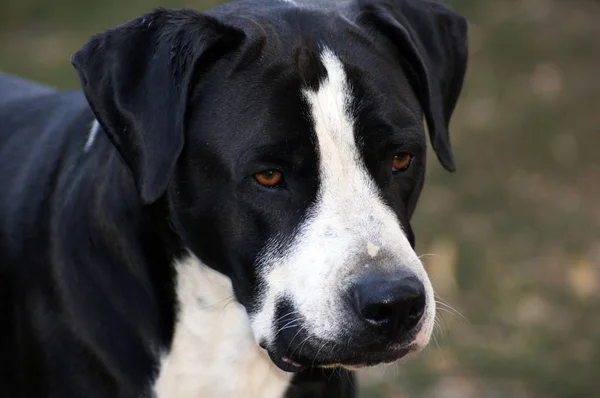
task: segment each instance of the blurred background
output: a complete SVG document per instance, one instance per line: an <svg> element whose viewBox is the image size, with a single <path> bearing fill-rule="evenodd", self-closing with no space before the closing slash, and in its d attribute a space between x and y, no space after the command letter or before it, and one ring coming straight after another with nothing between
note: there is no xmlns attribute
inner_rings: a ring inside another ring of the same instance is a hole
<svg viewBox="0 0 600 398"><path fill-rule="evenodd" d="M361 374L361 397L376 398L600 397L600 2L593 0L450 0L446 2L469 19L471 56L464 92L452 122L452 138L458 170L455 174L446 173L431 154L427 181L414 221L419 248L440 300L436 339L427 350L394 366L382 367ZM93 34L124 22L158 6L205 9L220 2L215 0L0 0L0 70L35 79L60 88L78 88L78 79L68 59Z"/></svg>

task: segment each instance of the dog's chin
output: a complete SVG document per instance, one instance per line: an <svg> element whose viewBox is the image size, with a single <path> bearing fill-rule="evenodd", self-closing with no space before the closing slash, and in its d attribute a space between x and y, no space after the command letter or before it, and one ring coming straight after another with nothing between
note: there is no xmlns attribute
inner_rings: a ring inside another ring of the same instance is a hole
<svg viewBox="0 0 600 398"><path fill-rule="evenodd" d="M266 349L271 361L280 369L285 372L295 373L310 368L345 368L349 370L356 370L375 366L383 364L390 364L404 357L415 350L407 348L375 353L370 352L356 355L337 355L325 357L319 357L318 354L313 357L307 355L290 357L276 353L279 350L274 350Z"/></svg>
<svg viewBox="0 0 600 398"><path fill-rule="evenodd" d="M344 360L339 363L339 366L352 370L377 366L383 364L389 364L395 362L404 357L412 351L407 348L403 349L374 354L367 354Z"/></svg>

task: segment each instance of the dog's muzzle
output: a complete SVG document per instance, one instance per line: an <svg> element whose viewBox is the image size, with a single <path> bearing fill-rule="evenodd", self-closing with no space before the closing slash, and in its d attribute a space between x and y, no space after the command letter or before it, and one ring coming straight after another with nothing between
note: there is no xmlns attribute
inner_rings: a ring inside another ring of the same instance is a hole
<svg viewBox="0 0 600 398"><path fill-rule="evenodd" d="M417 336L423 332L427 310L427 296L425 287L418 277L407 271L395 274L374 272L365 274L355 279L340 296L342 304L336 327L339 331L338 335L332 338L318 337L311 332L312 328L299 314L291 300L282 300L277 304L275 333L275 340L269 343L261 342L261 346L268 352L271 359L280 369L289 372L295 372L312 367L344 367L352 369L393 362L412 352L418 351L421 347L416 344Z"/></svg>

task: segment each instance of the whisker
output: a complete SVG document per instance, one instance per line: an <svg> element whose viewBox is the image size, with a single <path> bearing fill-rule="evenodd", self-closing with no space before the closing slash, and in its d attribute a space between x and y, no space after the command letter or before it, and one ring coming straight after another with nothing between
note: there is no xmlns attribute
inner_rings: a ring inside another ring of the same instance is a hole
<svg viewBox="0 0 600 398"><path fill-rule="evenodd" d="M438 341L434 333L432 336L438 350L441 351Z"/></svg>
<svg viewBox="0 0 600 398"><path fill-rule="evenodd" d="M284 327L279 330L275 335L275 337L277 337L279 333L285 330L300 326L299 324L293 324L288 327Z"/></svg>
<svg viewBox="0 0 600 398"><path fill-rule="evenodd" d="M435 319L434 317L433 334L435 334L436 332L440 332L440 326L438 320L437 313Z"/></svg>
<svg viewBox="0 0 600 398"><path fill-rule="evenodd" d="M436 315L439 321L440 320L442 321L440 322L439 322L439 326L442 333L440 337L445 337L445 330L449 330L449 328L444 316L444 314L440 312L439 311ZM442 324L443 321L443 326Z"/></svg>
<svg viewBox="0 0 600 398"><path fill-rule="evenodd" d="M335 373L337 373L336 378L341 381L343 381L343 369L338 367L339 368L335 368Z"/></svg>
<svg viewBox="0 0 600 398"><path fill-rule="evenodd" d="M383 378L385 375L387 371L388 367L382 366L377 367L379 368L380 372L378 376L380 377L378 378Z"/></svg>
<svg viewBox="0 0 600 398"><path fill-rule="evenodd" d="M425 253L418 256L419 260L420 259L423 257L428 257L426 256L433 257L438 256L437 254L431 253Z"/></svg>
<svg viewBox="0 0 600 398"><path fill-rule="evenodd" d="M287 348L286 349L285 353L287 357L287 353L293 342L300 332L301 332L306 329L306 326L302 326L297 332L289 343Z"/></svg>
<svg viewBox="0 0 600 398"><path fill-rule="evenodd" d="M434 292L434 296L436 299L436 303L449 309L453 311L467 322L468 322L468 319L461 313L455 308L446 300L442 297L436 292Z"/></svg>
<svg viewBox="0 0 600 398"><path fill-rule="evenodd" d="M446 308L442 307L438 307L437 310L442 311L453 316L458 317L459 317L459 315L452 311Z"/></svg>
<svg viewBox="0 0 600 398"><path fill-rule="evenodd" d="M275 324L280 321L281 321L287 317L298 313L299 312L295 310L287 313L276 320L274 322Z"/></svg>
<svg viewBox="0 0 600 398"><path fill-rule="evenodd" d="M356 386L352 378L351 379L351 375L350 371L346 371L345 373L347 377L349 383L353 389L356 389Z"/></svg>
<svg viewBox="0 0 600 398"><path fill-rule="evenodd" d="M437 329L438 334L441 339L445 339L446 335L444 331L449 329L446 323L445 319L441 313L436 313L436 315L434 325L434 331Z"/></svg>
<svg viewBox="0 0 600 398"><path fill-rule="evenodd" d="M301 355L302 350L306 343L310 338L312 336L308 335L298 346L292 353L290 356L291 357L293 357L294 353L299 349L299 355Z"/></svg>
<svg viewBox="0 0 600 398"><path fill-rule="evenodd" d="M450 303L440 295L436 292L434 292L434 295L437 300L435 301L438 302L443 302L445 304L450 305Z"/></svg>
<svg viewBox="0 0 600 398"><path fill-rule="evenodd" d="M332 370L328 378L328 383L330 382L332 377L333 377L334 373L335 373L334 370Z"/></svg>
<svg viewBox="0 0 600 398"><path fill-rule="evenodd" d="M468 322L467 318L459 311L450 305L446 303L436 300L436 304L438 305L438 309L443 310L444 310L449 313L452 314L461 318L466 322Z"/></svg>
<svg viewBox="0 0 600 398"><path fill-rule="evenodd" d="M318 356L318 355L323 348L328 344L328 341L325 341L318 350L315 355L312 362L311 367L314 367L314 364Z"/></svg>
<svg viewBox="0 0 600 398"><path fill-rule="evenodd" d="M282 331L298 325L296 325L288 326L300 320L302 319L300 318L296 318L288 322L278 330L275 334L275 336L279 336L277 335Z"/></svg>

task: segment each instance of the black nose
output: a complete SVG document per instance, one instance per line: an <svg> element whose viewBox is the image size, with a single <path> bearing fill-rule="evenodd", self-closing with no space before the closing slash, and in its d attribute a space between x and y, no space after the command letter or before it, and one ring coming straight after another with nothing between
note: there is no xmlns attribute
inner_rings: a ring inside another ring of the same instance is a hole
<svg viewBox="0 0 600 398"><path fill-rule="evenodd" d="M387 275L368 275L361 278L353 285L350 296L353 301L353 305L360 318L378 333L390 338L394 338L407 332L416 326L423 315L426 303L425 288L416 276L412 275L399 277L395 277Z"/></svg>

